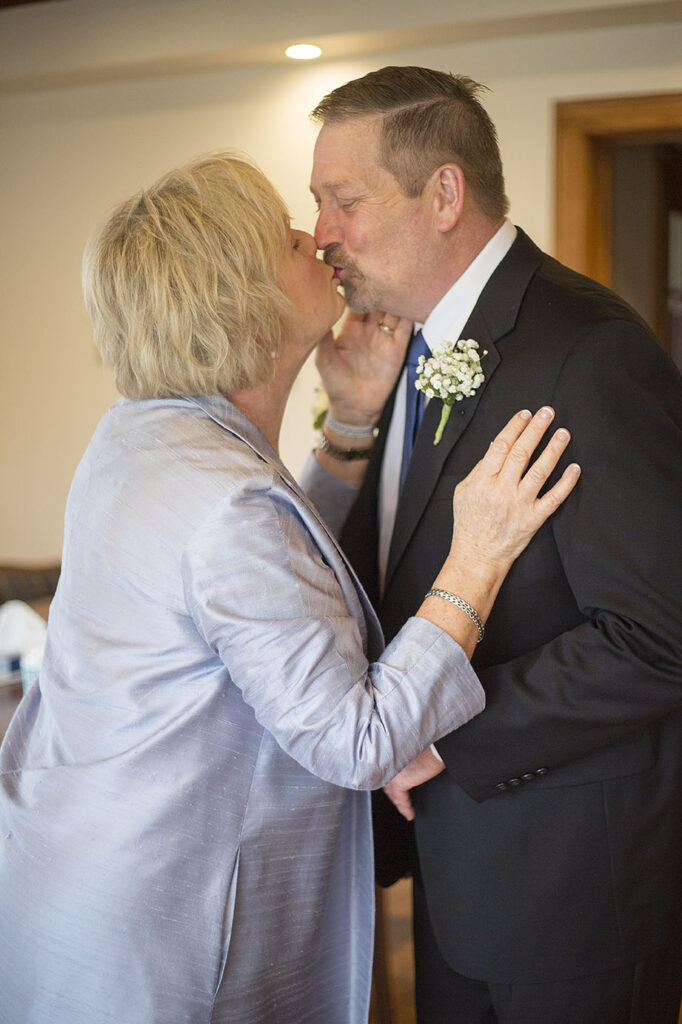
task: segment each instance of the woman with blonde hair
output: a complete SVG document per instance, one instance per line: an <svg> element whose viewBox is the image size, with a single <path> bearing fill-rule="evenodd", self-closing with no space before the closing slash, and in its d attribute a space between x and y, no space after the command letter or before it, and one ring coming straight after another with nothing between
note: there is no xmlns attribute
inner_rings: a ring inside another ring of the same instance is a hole
<svg viewBox="0 0 682 1024"><path fill-rule="evenodd" d="M541 499L537 495L569 441L566 431L557 431L529 473L522 474L550 419L521 412L511 421L455 495L453 543L434 587L458 600L431 594L386 651L372 608L327 526L278 458L281 416L294 379L315 344L334 347L329 331L344 307L330 268L317 259L313 238L291 229L285 205L262 174L246 160L228 155L205 158L172 173L116 210L86 253L83 282L96 342L123 396L101 420L74 478L67 506L62 574L50 615L44 669L18 709L0 752L0 1019L25 1024L323 1024L360 1024L367 1019L372 958L373 892L369 795L439 737L472 718L484 705L483 691L468 661L504 576L533 533L570 491L578 475L569 469ZM396 373L410 328L397 322L390 336L373 313L347 332L348 357L381 351Z"/></svg>

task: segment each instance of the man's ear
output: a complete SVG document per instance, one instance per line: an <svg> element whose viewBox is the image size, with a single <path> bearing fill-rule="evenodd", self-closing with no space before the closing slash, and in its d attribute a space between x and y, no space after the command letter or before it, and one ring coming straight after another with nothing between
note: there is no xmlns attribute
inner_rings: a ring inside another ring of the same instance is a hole
<svg viewBox="0 0 682 1024"><path fill-rule="evenodd" d="M445 233L454 228L463 210L465 191L465 179L462 170L456 163L442 165L432 177L434 210L436 227L440 232Z"/></svg>

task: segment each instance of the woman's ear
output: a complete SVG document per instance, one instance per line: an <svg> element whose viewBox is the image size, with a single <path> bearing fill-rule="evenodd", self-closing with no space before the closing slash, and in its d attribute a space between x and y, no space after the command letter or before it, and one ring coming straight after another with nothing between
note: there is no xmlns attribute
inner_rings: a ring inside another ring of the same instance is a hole
<svg viewBox="0 0 682 1024"><path fill-rule="evenodd" d="M461 168L456 164L444 164L433 175L433 196L436 227L440 232L445 233L454 228L463 210L465 190L465 179Z"/></svg>

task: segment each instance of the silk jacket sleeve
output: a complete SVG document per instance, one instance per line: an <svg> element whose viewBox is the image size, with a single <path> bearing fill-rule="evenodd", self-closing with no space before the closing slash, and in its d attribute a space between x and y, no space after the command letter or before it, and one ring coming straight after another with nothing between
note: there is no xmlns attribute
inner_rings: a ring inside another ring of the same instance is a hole
<svg viewBox="0 0 682 1024"><path fill-rule="evenodd" d="M483 708L483 691L462 650L446 633L424 619L411 619L377 662L369 665L365 652L362 616L350 608L338 579L307 527L292 492L267 473L233 486L195 533L183 556L183 573L187 605L201 635L226 666L226 673L253 709L259 722L274 736L281 747L309 771L340 786L369 789L380 787L434 739L460 726Z"/></svg>
<svg viewBox="0 0 682 1024"><path fill-rule="evenodd" d="M356 496L356 491L350 484L337 478L323 468L311 452L304 466L300 480L301 486L310 500L318 510L335 537L339 535Z"/></svg>

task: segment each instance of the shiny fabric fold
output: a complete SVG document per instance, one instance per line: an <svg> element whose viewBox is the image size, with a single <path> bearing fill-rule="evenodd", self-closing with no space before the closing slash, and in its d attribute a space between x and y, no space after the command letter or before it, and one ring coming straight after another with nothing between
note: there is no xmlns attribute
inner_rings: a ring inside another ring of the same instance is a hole
<svg viewBox="0 0 682 1024"><path fill-rule="evenodd" d="M362 1024L367 1019L373 940L373 878L368 794L435 738L465 722L483 708L483 692L461 649L434 625L415 618L383 654L381 633L366 598L329 531L258 429L225 399L213 398L119 403L104 417L76 474L67 506L63 569L50 617L44 668L13 719L0 752L0 1018L22 1024Z"/></svg>

